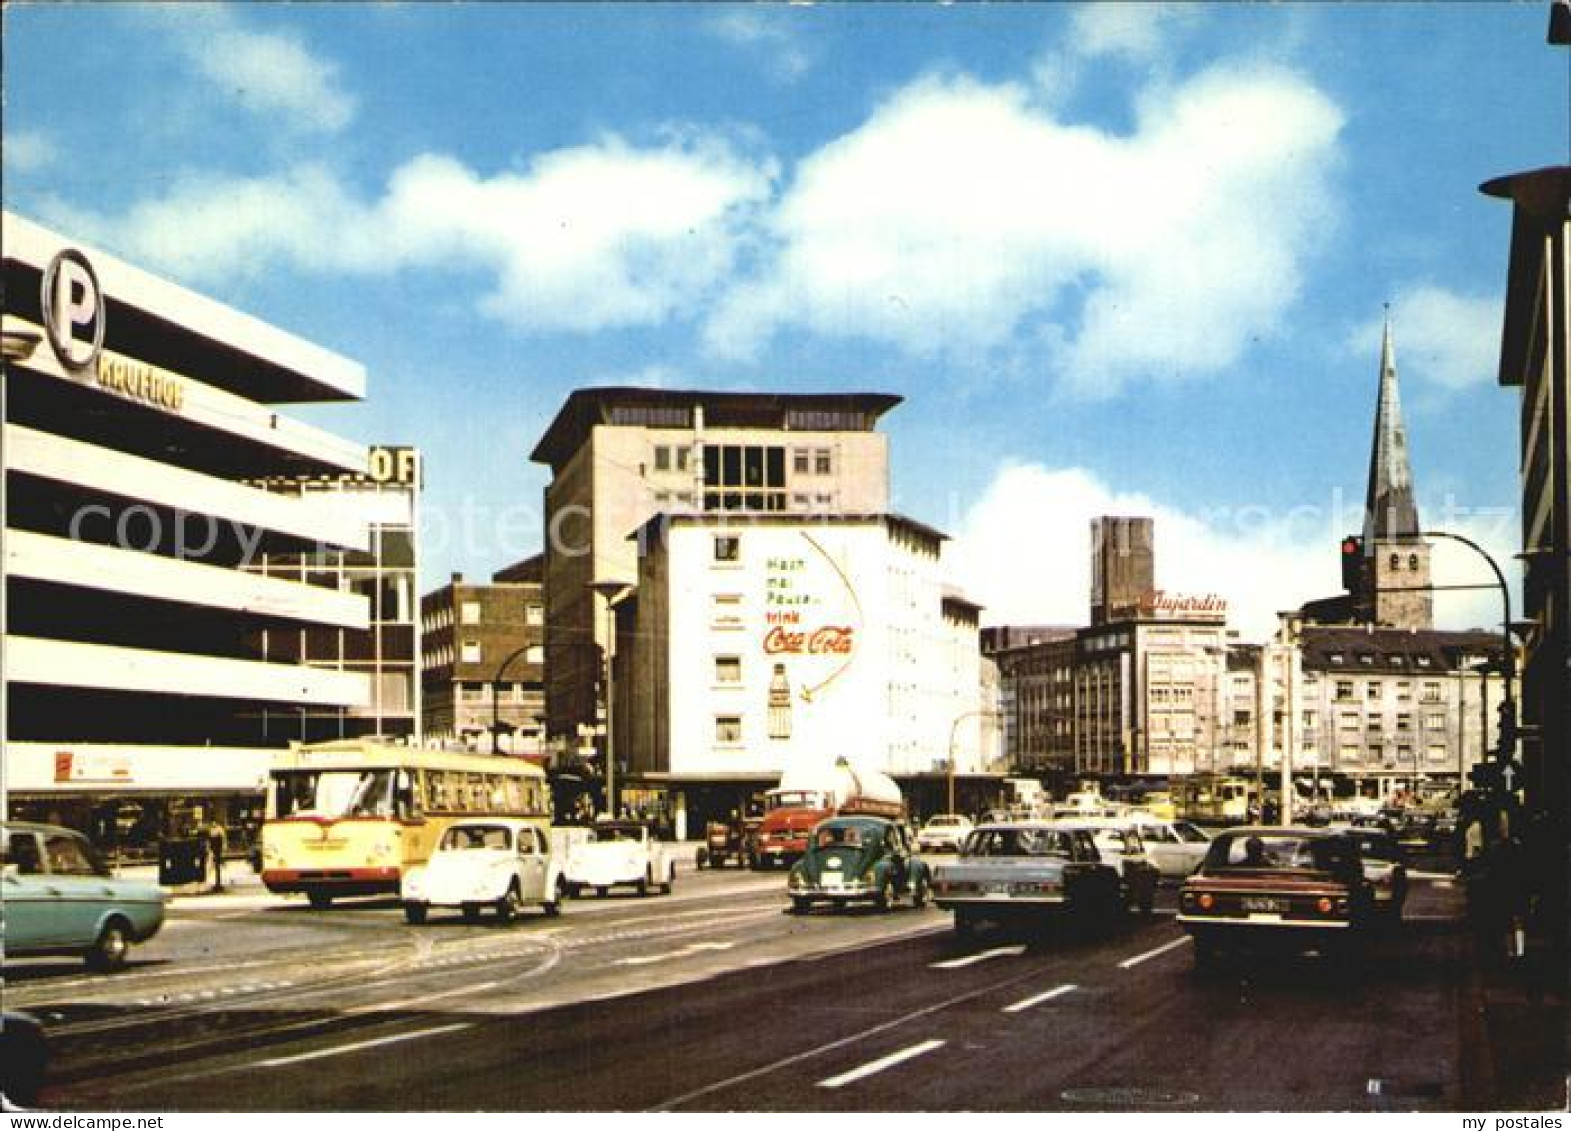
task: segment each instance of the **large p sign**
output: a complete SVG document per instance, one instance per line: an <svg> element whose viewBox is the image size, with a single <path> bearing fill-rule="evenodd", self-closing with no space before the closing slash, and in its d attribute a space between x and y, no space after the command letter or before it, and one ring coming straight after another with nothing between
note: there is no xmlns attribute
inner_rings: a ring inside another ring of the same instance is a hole
<svg viewBox="0 0 1571 1131"><path fill-rule="evenodd" d="M94 364L103 345L105 327L104 306L97 278L87 258L74 248L57 253L42 276L42 309L45 328L54 352L63 366L72 371L83 371Z"/></svg>

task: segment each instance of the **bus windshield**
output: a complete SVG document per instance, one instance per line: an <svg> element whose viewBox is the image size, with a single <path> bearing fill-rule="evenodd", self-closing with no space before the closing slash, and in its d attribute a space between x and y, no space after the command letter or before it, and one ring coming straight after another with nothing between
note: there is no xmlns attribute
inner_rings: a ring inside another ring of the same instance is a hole
<svg viewBox="0 0 1571 1131"><path fill-rule="evenodd" d="M767 803L770 810L786 808L821 809L828 808L824 795L820 791L802 790L792 790L790 791L772 791L768 796Z"/></svg>
<svg viewBox="0 0 1571 1131"><path fill-rule="evenodd" d="M278 771L272 774L276 817L389 817L394 815L393 788L396 771L389 769L314 770Z"/></svg>

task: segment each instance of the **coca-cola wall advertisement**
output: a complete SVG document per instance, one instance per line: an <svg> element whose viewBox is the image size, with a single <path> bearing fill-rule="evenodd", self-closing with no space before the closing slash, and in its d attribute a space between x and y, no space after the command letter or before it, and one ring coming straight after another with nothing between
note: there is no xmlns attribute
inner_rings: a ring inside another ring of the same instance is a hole
<svg viewBox="0 0 1571 1131"><path fill-rule="evenodd" d="M762 624L759 644L770 674L767 695L768 734L772 740L790 739L794 710L832 694L855 661L864 619L858 595L844 566L825 542L826 533L801 532L766 557L763 564Z"/></svg>

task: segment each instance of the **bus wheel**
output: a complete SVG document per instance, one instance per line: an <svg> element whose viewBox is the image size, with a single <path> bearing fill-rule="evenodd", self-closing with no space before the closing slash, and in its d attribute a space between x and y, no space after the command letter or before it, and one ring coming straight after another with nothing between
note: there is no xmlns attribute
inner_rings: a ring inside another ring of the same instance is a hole
<svg viewBox="0 0 1571 1131"><path fill-rule="evenodd" d="M308 894L308 900L311 907L315 909L325 909L331 907L334 899L332 893L317 891L313 891Z"/></svg>
<svg viewBox="0 0 1571 1131"><path fill-rule="evenodd" d="M403 911L406 922L412 925L419 925L424 923L427 918L428 909L426 904L407 902L403 906Z"/></svg>

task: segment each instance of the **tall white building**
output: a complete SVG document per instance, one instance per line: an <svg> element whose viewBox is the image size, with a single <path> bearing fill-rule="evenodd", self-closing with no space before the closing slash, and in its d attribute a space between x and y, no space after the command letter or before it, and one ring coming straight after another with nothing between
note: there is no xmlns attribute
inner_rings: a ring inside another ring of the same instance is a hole
<svg viewBox="0 0 1571 1131"><path fill-rule="evenodd" d="M292 419L282 405L359 399L366 375L359 364L7 212L3 218L5 374L3 553L7 620L0 656L6 688L3 766L11 816L50 818L87 828L112 845L144 850L170 822L190 818L198 807L239 831L254 816L275 735L264 734L264 717L357 709L370 701L367 675L262 654L254 643L265 629L329 634L370 628L366 597L308 572L286 579L247 571L262 555L367 552L365 518L333 496L272 494L255 483L275 477L365 475L366 447Z"/></svg>
<svg viewBox="0 0 1571 1131"><path fill-rule="evenodd" d="M735 807L745 794L773 785L784 770L822 765L844 755L859 767L884 771L935 804L952 759L961 778L1002 778L992 702L984 703L977 606L944 587L941 533L912 520L892 514L846 514L816 517L781 515L660 515L642 527L635 540L642 548L636 591L619 606L615 732L618 760L628 768L624 800L663 792L668 809L687 813L687 825Z"/></svg>

